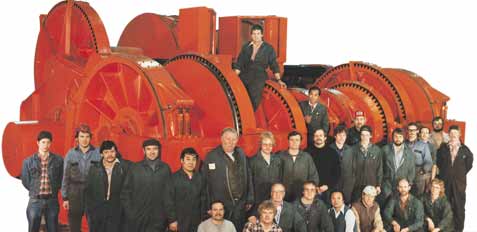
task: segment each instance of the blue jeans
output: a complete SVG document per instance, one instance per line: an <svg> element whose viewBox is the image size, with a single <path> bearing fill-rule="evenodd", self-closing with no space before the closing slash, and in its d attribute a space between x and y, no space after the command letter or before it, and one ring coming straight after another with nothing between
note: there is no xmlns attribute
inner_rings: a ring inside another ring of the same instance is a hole
<svg viewBox="0 0 477 232"><path fill-rule="evenodd" d="M40 228L41 220L41 215L45 215L46 227L47 232L54 232L58 231L58 220L59 206L57 198L43 199L38 199L30 198L28 204L26 214L27 212L27 217L29 225L29 232L38 232Z"/></svg>

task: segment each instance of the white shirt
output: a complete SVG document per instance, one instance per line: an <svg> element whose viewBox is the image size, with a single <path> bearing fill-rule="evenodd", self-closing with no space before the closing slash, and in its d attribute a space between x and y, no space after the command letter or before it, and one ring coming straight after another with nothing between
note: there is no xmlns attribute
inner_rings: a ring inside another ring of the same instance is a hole
<svg viewBox="0 0 477 232"><path fill-rule="evenodd" d="M353 231L356 221L356 219L354 214L350 208L345 215L344 212L344 204L339 211L336 211L334 207L333 207L329 210L333 210L334 214L335 214L335 218L338 218L341 212L342 213L344 214L345 218L346 227L345 232L353 232L354 230Z"/></svg>

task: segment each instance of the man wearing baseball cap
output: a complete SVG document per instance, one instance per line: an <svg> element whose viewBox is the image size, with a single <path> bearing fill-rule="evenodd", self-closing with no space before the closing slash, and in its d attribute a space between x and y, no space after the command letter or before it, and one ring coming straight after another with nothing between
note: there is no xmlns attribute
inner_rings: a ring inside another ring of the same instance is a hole
<svg viewBox="0 0 477 232"><path fill-rule="evenodd" d="M365 113L360 110L354 111L354 115L353 126L348 129L346 144L350 145L351 146L356 144L359 143L360 139L360 131L361 127L365 125L366 121Z"/></svg>
<svg viewBox="0 0 477 232"><path fill-rule="evenodd" d="M360 200L352 204L352 208L351 208L355 215L356 219L357 225L361 232L384 232L383 222L380 214L380 210L379 206L375 200L375 198L377 195L377 191L375 187L368 185L363 189L362 194Z"/></svg>

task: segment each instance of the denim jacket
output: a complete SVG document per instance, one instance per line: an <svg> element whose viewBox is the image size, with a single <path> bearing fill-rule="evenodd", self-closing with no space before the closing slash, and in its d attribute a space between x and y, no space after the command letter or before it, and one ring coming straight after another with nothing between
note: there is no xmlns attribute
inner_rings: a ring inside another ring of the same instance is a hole
<svg viewBox="0 0 477 232"><path fill-rule="evenodd" d="M39 194L40 189L41 171L41 161L37 152L23 161L22 171L21 175L22 183L27 190L29 190L29 196L32 198L36 198ZM61 187L61 184L63 176L63 159L61 156L51 153L49 154L48 169L48 175L53 197L56 197L58 192Z"/></svg>

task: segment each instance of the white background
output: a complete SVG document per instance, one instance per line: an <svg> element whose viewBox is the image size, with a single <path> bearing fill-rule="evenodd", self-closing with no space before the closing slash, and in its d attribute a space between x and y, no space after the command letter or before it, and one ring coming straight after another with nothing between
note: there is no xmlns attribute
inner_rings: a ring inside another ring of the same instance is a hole
<svg viewBox="0 0 477 232"><path fill-rule="evenodd" d="M476 80L475 63L477 61L476 8L471 2L429 1L401 1L394 3L386 1L306 1L302 0L286 1L260 1L256 0L226 1L213 0L205 1L180 1L176 0L136 1L89 1L101 17L109 35L111 45L115 46L124 27L132 18L141 13L148 12L170 15L178 14L179 7L206 6L215 9L217 16L246 15L275 15L288 17L288 64L322 64L337 65L351 61L364 61L373 63L383 67L402 68L410 70L424 77L433 87L450 96L448 117L467 122L467 143L473 151L477 152L476 140L477 112L475 104L476 90L472 84ZM57 1L47 0L25 0L23 1L9 1L2 4L1 13L0 93L1 110L0 117L0 136L7 122L19 120L20 103L34 90L33 71L33 61L39 25L38 15L46 14ZM6 173L4 166L0 164L0 231L27 231L27 223L25 211L27 203L27 192L18 180L11 177ZM472 220L477 206L475 169L468 175L466 231L477 231L477 220Z"/></svg>

